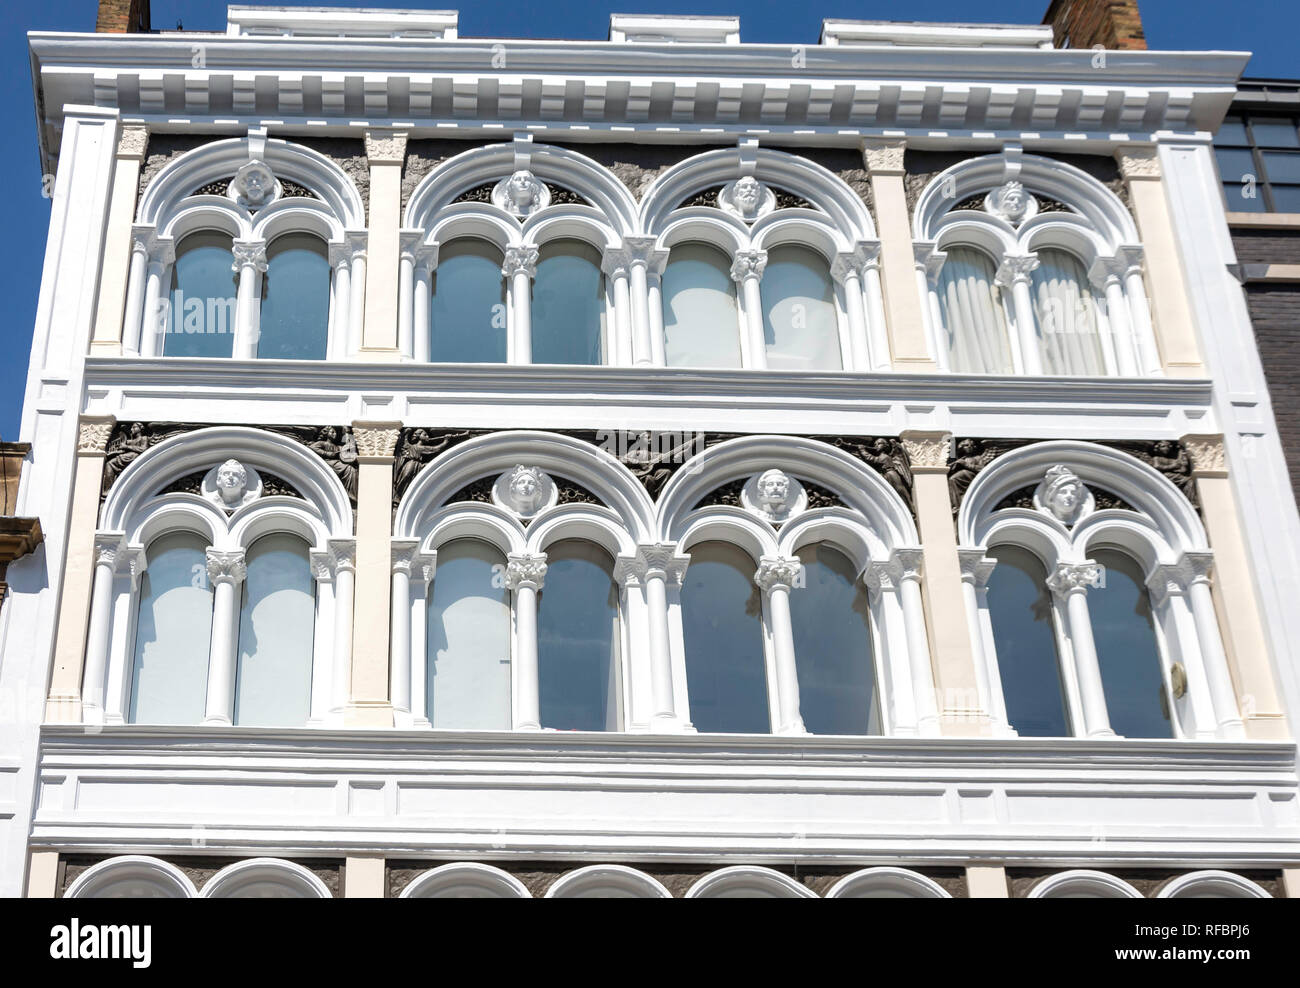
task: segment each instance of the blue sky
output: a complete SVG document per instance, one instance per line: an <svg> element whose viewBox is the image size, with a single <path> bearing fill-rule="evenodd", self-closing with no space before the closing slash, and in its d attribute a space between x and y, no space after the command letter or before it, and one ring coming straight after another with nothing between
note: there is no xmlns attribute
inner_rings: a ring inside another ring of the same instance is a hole
<svg viewBox="0 0 1300 988"><path fill-rule="evenodd" d="M16 222L4 238L0 282L8 316L0 327L10 359L0 364L0 438L16 440L49 214L49 201L42 197L26 32L32 30L93 31L97 7L95 0L42 0L34 4L4 3L0 9L0 127L8 136L9 152L0 157L0 168ZM1038 23L1049 0L1004 0L981 4L963 0L912 0L905 4L883 0L831 0L795 5L786 0L721 0L660 0L621 2L615 7L592 0L559 0L555 3L480 0L462 7L459 27L463 36L606 38L610 11L742 15L742 41L816 43L822 18L1023 23ZM1300 4L1274 0L1146 0L1140 4L1149 47L1161 49L1214 49L1254 51L1247 75L1270 77L1300 77L1295 41L1300 35ZM224 30L226 4L212 0L153 0L153 27L173 29L179 20L189 30ZM456 9L456 1L362 0L344 4L274 0L274 5L423 7L433 9Z"/></svg>

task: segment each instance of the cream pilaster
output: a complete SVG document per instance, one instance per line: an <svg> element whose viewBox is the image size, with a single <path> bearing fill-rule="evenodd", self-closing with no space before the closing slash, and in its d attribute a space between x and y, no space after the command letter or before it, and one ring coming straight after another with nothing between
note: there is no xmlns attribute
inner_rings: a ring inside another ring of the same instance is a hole
<svg viewBox="0 0 1300 988"><path fill-rule="evenodd" d="M45 719L50 722L75 723L81 720L81 687L93 580L97 561L96 532L106 447L115 421L114 417L82 416L80 420L68 536L52 670Z"/></svg>
<svg viewBox="0 0 1300 988"><path fill-rule="evenodd" d="M1284 896L1288 898L1293 898L1300 899L1300 867L1287 867L1282 869L1282 877Z"/></svg>
<svg viewBox="0 0 1300 988"><path fill-rule="evenodd" d="M344 726L391 727L394 721L389 695L390 642L392 470L393 456L401 424L397 422L357 422L352 425L358 456L358 480L354 609L349 701L344 716Z"/></svg>
<svg viewBox="0 0 1300 988"><path fill-rule="evenodd" d="M1149 294L1154 314L1154 330L1166 374L1176 376L1204 377L1206 372L1196 334L1194 317L1189 302L1189 293L1171 220L1157 149L1154 145L1123 145L1116 149L1116 157L1129 191L1133 209L1143 243L1147 272L1150 281Z"/></svg>
<svg viewBox="0 0 1300 988"><path fill-rule="evenodd" d="M905 143L902 139L867 139L862 146L863 158L870 176L879 238L886 323L894 370L934 371L936 364L928 343L924 307L927 303L918 290L912 244L910 219L903 179Z"/></svg>
<svg viewBox="0 0 1300 988"><path fill-rule="evenodd" d="M401 205L401 177L405 154L407 134L399 131L367 131L365 138L366 152L370 167L369 215L363 333L359 356L363 359L398 360L401 356L398 331ZM352 284L353 293L361 290L354 270Z"/></svg>
<svg viewBox="0 0 1300 988"><path fill-rule="evenodd" d="M967 605L963 595L962 572L947 480L947 460L952 436L946 432L904 431L900 437L912 464L914 501L924 556L921 581L924 599L941 730L944 735L967 736L989 734L991 729L985 701L980 695L978 671L967 621L963 619Z"/></svg>
<svg viewBox="0 0 1300 988"><path fill-rule="evenodd" d="M1228 474L1222 434L1184 436L1201 503L1203 520L1214 558L1214 577L1209 591L1216 610L1223 645L1248 738L1281 739L1290 737L1286 716L1279 701L1255 585L1256 575L1247 555L1234 489Z"/></svg>
<svg viewBox="0 0 1300 988"><path fill-rule="evenodd" d="M58 898L59 852L51 850L31 850L29 854L26 893L26 898Z"/></svg>
<svg viewBox="0 0 1300 988"><path fill-rule="evenodd" d="M132 231L141 162L145 156L148 140L148 128L141 125L124 125L120 130L116 151L109 212L105 237L95 321L90 351L92 355L109 356L120 354L123 348L123 331L128 279L135 262Z"/></svg>
<svg viewBox="0 0 1300 988"><path fill-rule="evenodd" d="M345 857L343 883L343 898L386 898L386 862L382 856L357 855L349 855Z"/></svg>
<svg viewBox="0 0 1300 988"><path fill-rule="evenodd" d="M972 865L966 867L967 894L969 898L1008 898L1010 894L1005 867L1000 865Z"/></svg>

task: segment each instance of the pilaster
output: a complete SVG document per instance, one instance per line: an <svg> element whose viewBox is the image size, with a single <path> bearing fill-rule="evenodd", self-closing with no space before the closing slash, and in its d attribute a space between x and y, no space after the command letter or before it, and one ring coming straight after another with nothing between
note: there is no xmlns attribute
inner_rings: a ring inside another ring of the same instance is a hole
<svg viewBox="0 0 1300 988"><path fill-rule="evenodd" d="M365 133L365 146L370 168L369 215L367 250L367 269L364 286L353 282L352 292L364 291L364 320L359 358L364 359L397 361L401 358L398 335L401 207L401 180L407 136L403 131L376 130Z"/></svg>
<svg viewBox="0 0 1300 988"><path fill-rule="evenodd" d="M145 155L149 136L148 127L141 125L125 125L120 128L114 162L114 168L95 319L90 351L94 356L115 356L122 352L122 335L128 278L132 251L132 230L141 163Z"/></svg>

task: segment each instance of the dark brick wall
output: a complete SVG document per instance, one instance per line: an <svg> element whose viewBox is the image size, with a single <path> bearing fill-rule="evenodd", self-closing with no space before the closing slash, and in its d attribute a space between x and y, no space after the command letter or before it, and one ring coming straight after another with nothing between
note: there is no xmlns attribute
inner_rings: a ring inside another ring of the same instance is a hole
<svg viewBox="0 0 1300 988"><path fill-rule="evenodd" d="M1237 259L1239 264L1300 264L1300 231L1295 232L1276 230L1249 230L1233 229L1232 238Z"/></svg>
<svg viewBox="0 0 1300 988"><path fill-rule="evenodd" d="M1295 495L1300 502L1300 284L1246 284L1245 290L1250 314Z"/></svg>

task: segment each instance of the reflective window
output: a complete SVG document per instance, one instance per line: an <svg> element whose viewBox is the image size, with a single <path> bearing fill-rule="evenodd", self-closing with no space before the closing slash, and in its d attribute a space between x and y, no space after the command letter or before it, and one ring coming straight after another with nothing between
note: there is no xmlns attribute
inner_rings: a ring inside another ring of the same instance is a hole
<svg viewBox="0 0 1300 988"><path fill-rule="evenodd" d="M161 536L150 544L146 552L146 568L140 582L130 702L128 718L131 723L164 724L199 724L204 716L212 615L212 593L207 574L205 539L193 534L177 532Z"/></svg>
<svg viewBox="0 0 1300 988"><path fill-rule="evenodd" d="M1023 737L1066 737L1070 732L1052 615L1052 601L1044 565L1032 552L1019 546L1003 545L990 548L989 556L997 560L987 586L987 601L1008 723Z"/></svg>
<svg viewBox="0 0 1300 988"><path fill-rule="evenodd" d="M761 592L753 580L757 565L745 551L729 543L707 542L693 545L680 596L691 723L701 732L767 733L771 730L763 640Z"/></svg>
<svg viewBox="0 0 1300 988"><path fill-rule="evenodd" d="M502 275L503 255L494 245L480 239L466 238L452 241L440 249L437 267L432 278L433 293L430 318L430 358L432 362L473 363L504 363L507 358L507 327L504 280Z"/></svg>
<svg viewBox="0 0 1300 988"><path fill-rule="evenodd" d="M1039 263L1031 275L1031 288L1044 372L1048 374L1100 376L1106 373L1097 319L1097 305L1090 289L1087 273L1081 261L1068 251L1045 247L1037 252Z"/></svg>
<svg viewBox="0 0 1300 988"><path fill-rule="evenodd" d="M689 243L673 247L662 280L663 315L666 363L670 366L739 368L742 364L735 282L731 277L729 260L721 250L705 244Z"/></svg>
<svg viewBox="0 0 1300 988"><path fill-rule="evenodd" d="M1226 118L1215 136L1215 148L1227 209L1236 212L1300 212L1300 130L1294 115L1253 115Z"/></svg>
<svg viewBox="0 0 1300 988"><path fill-rule="evenodd" d="M311 573L308 544L294 535L276 534L261 537L248 549L240 621L238 664L236 676L233 723L240 725L303 727L309 717L316 604L315 583Z"/></svg>
<svg viewBox="0 0 1300 988"><path fill-rule="evenodd" d="M427 713L434 728L485 730L506 730L512 727L510 649L511 622L509 593L504 578L506 559L496 547L477 539L459 539L440 546L428 607L427 634Z"/></svg>
<svg viewBox="0 0 1300 988"><path fill-rule="evenodd" d="M995 285L996 265L989 255L975 248L957 245L945 249L946 256L938 277L937 290L949 354L949 369L963 373L992 374L1011 374L1014 368L1009 343L1005 311Z"/></svg>
<svg viewBox="0 0 1300 988"><path fill-rule="evenodd" d="M873 661L870 610L867 592L848 556L824 542L799 549L798 556L804 565L804 585L789 591L801 713L805 727L812 734L881 734Z"/></svg>
<svg viewBox="0 0 1300 988"><path fill-rule="evenodd" d="M768 368L793 369L841 369L842 363L833 285L827 261L817 252L804 246L784 245L770 249L760 283Z"/></svg>
<svg viewBox="0 0 1300 988"><path fill-rule="evenodd" d="M547 572L538 605L537 628L538 676L541 727L565 730L615 731L619 729L619 589L613 578L613 559L600 547L590 542L571 540L553 544L547 547Z"/></svg>
<svg viewBox="0 0 1300 988"><path fill-rule="evenodd" d="M169 317L160 351L165 356L201 357L230 357L233 352L237 288L237 276L233 269L232 239L227 235L214 231L203 231L187 235L178 245L172 270Z"/></svg>
<svg viewBox="0 0 1300 988"><path fill-rule="evenodd" d="M1092 552L1092 558L1103 567L1104 585L1089 589L1087 597L1110 725L1120 736L1138 738L1172 738L1174 733L1161 667L1162 661L1153 623L1150 601L1141 570L1137 563L1125 553L1110 549Z"/></svg>
<svg viewBox="0 0 1300 988"><path fill-rule="evenodd" d="M326 244L313 234L293 233L277 237L267 248L267 270L262 279L262 293L256 354L258 358L320 360L325 358L328 332L330 293L330 269Z"/></svg>
<svg viewBox="0 0 1300 988"><path fill-rule="evenodd" d="M604 363L605 329L605 291L599 250L584 242L575 240L554 240L541 246L532 293L531 316L532 362L536 364L568 364L599 365Z"/></svg>

